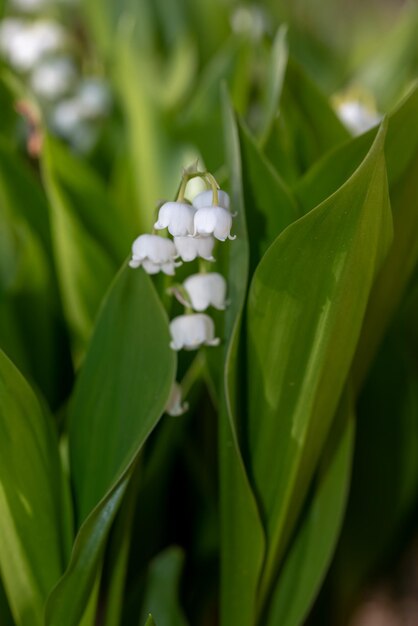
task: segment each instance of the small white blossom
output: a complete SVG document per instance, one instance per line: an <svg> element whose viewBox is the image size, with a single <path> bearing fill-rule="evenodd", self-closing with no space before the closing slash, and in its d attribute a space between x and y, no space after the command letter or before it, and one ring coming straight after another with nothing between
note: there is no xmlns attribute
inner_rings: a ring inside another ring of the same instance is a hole
<svg viewBox="0 0 418 626"><path fill-rule="evenodd" d="M187 402L182 402L182 392L181 387L178 382L175 381L172 387L169 399L165 408L166 413L171 416L179 416L183 414L188 410L189 406Z"/></svg>
<svg viewBox="0 0 418 626"><path fill-rule="evenodd" d="M225 279L221 274L214 272L215 273L197 274L191 275L184 281L183 285L189 297L193 309L198 312L205 311L210 305L219 310L224 310L226 307L226 295L227 285Z"/></svg>
<svg viewBox="0 0 418 626"><path fill-rule="evenodd" d="M34 13L38 12L48 6L49 2L48 0L12 0L11 4L14 9L27 13Z"/></svg>
<svg viewBox="0 0 418 626"><path fill-rule="evenodd" d="M9 53L9 51L13 45L13 41L15 37L19 35L26 27L26 23L22 19L14 18L4 18L0 23L0 50L6 57Z"/></svg>
<svg viewBox="0 0 418 626"><path fill-rule="evenodd" d="M214 238L210 236L202 237L195 237L185 236L183 237L174 237L174 243L178 254L184 262L188 262L192 261L199 257L209 261L213 261L215 260L212 254L215 242Z"/></svg>
<svg viewBox="0 0 418 626"><path fill-rule="evenodd" d="M217 240L224 241L228 238L232 240L235 239L235 236L231 236L230 232L232 225L232 215L228 210L218 206L219 207L210 207L198 209L194 217L194 235L213 235Z"/></svg>
<svg viewBox="0 0 418 626"><path fill-rule="evenodd" d="M96 118L107 114L111 105L111 98L108 86L104 81L98 78L85 78L80 84L77 94L77 99L79 102L84 117L89 118Z"/></svg>
<svg viewBox="0 0 418 626"><path fill-rule="evenodd" d="M343 102L338 106L337 113L341 120L354 135L360 135L379 123L382 117L357 100L349 100L344 102Z"/></svg>
<svg viewBox="0 0 418 626"><path fill-rule="evenodd" d="M168 228L169 233L175 237L185 236L193 233L195 208L187 203L175 202L166 202L160 207L157 221L154 225L154 228L158 230Z"/></svg>
<svg viewBox="0 0 418 626"><path fill-rule="evenodd" d="M38 96L51 100L62 97L72 86L76 78L76 70L72 61L66 57L55 57L57 58L46 59L36 66L32 74L31 80L31 84L34 91Z"/></svg>
<svg viewBox="0 0 418 626"><path fill-rule="evenodd" d="M213 190L205 190L197 195L193 198L192 203L197 209L209 207L213 205ZM225 209L230 209L230 200L229 196L226 192L222 190L218 190L218 206Z"/></svg>
<svg viewBox="0 0 418 626"><path fill-rule="evenodd" d="M189 350L194 350L204 345L211 346L216 346L220 344L220 339L215 337L214 321L207 315L200 312L195 314L187 314L176 317L170 323L170 328L172 339L170 346L172 349L177 351L182 349Z"/></svg>
<svg viewBox="0 0 418 626"><path fill-rule="evenodd" d="M31 69L47 54L58 50L65 44L66 38L63 28L57 23L51 20L43 19L25 25L20 29L14 33L10 31L6 37L3 49L5 54L12 66L18 70L27 71Z"/></svg>
<svg viewBox="0 0 418 626"><path fill-rule="evenodd" d="M161 271L168 275L174 275L176 266L178 265L175 261L177 254L176 249L173 242L157 235L147 234L142 234L134 242L132 246L132 257L129 263L130 267L135 268L142 266L147 273L151 274L155 274Z"/></svg>

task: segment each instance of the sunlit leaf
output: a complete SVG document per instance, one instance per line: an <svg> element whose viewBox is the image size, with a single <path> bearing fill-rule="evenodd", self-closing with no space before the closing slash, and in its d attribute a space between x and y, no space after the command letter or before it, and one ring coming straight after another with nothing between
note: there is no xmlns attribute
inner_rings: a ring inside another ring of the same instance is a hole
<svg viewBox="0 0 418 626"><path fill-rule="evenodd" d="M372 284L390 243L392 233L383 149L386 128L382 128L366 158L350 179L334 194L305 216L288 227L268 249L253 277L248 304L248 374L249 404L248 439L253 477L266 526L269 549L263 576L260 599L263 606L275 576L331 424L355 350Z"/></svg>
<svg viewBox="0 0 418 626"><path fill-rule="evenodd" d="M142 269L136 271L124 266L115 281L103 305L76 387L70 410L70 455L79 529L70 563L65 574L50 597L47 608L47 626L77 626L95 579L97 567L113 519L117 511L142 446L162 415L174 379L175 357L170 347L167 319L149 278Z"/></svg>
<svg viewBox="0 0 418 626"><path fill-rule="evenodd" d="M60 576L67 560L71 538L71 517L68 506L69 497L68 488L63 479L58 452L58 444L51 421L28 384L4 353L0 352L0 536L0 565L3 581L13 615L18 626L43 626L44 604L49 592Z"/></svg>

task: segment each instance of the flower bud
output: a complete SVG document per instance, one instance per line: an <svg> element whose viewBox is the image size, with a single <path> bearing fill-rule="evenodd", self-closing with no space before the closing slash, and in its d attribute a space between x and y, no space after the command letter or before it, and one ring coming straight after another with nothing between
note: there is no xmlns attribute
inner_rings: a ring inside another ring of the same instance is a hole
<svg viewBox="0 0 418 626"><path fill-rule="evenodd" d="M170 396L164 411L171 416L179 416L183 414L188 410L189 406L187 402L182 402L182 392L181 387L177 381L175 381L172 387Z"/></svg>

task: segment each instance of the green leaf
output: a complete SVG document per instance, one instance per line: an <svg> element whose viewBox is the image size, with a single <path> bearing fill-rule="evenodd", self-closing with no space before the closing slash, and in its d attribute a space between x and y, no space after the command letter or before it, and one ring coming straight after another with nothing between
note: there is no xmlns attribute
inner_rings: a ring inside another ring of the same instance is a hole
<svg viewBox="0 0 418 626"><path fill-rule="evenodd" d="M372 292L354 368L356 388L361 387L374 356L396 310L399 305L418 261L418 128L416 122L418 114L418 87L415 88L390 117L385 145L390 198L393 217L394 238L392 247L385 261Z"/></svg>
<svg viewBox="0 0 418 626"><path fill-rule="evenodd" d="M255 140L244 124L238 124L242 163L242 175L246 214L249 230L252 234L249 239L250 257L250 275L254 269L269 246L282 231L286 227L298 217L298 207L290 191L258 147Z"/></svg>
<svg viewBox="0 0 418 626"><path fill-rule="evenodd" d="M0 139L0 318L0 345L30 382L34 381L53 407L61 402L66 389L70 358L65 334L58 316L58 294L54 273L50 266L52 251L49 229L48 207L39 183L12 148Z"/></svg>
<svg viewBox="0 0 418 626"><path fill-rule="evenodd" d="M346 519L338 550L335 567L332 572L336 594L336 606L338 610L350 605L364 587L370 575L393 551L408 525L418 494L418 424L416 418L418 411L418 382L416 362L417 341L414 337L418 308L418 291L415 289L415 306L410 308L411 298L407 299L379 350L376 360L360 397L358 412L358 427L352 484Z"/></svg>
<svg viewBox="0 0 418 626"><path fill-rule="evenodd" d="M46 141L43 152L43 175L51 210L51 225L54 250L65 316L74 336L74 349L76 356L80 357L90 336L94 320L101 301L117 269L117 265L109 251L96 236L95 231L88 230L78 212L79 207L73 204L74 197L62 186L58 168L59 158L55 160L56 143ZM107 222L103 216L102 222ZM90 217L93 219L93 211Z"/></svg>
<svg viewBox="0 0 418 626"><path fill-rule="evenodd" d="M342 523L348 495L354 446L354 413L347 394L343 394L336 417L322 454L312 492L301 514L300 522L287 554L275 588L272 597L267 624L273 626L298 626L303 623L317 593L328 567L337 542Z"/></svg>
<svg viewBox="0 0 418 626"><path fill-rule="evenodd" d="M271 132L265 143L265 150L267 155L280 175L290 184L294 184L303 173L317 160L324 154L337 145L350 137L348 130L342 124L326 98L316 85L293 59L289 59L279 109L279 114L272 127Z"/></svg>
<svg viewBox="0 0 418 626"><path fill-rule="evenodd" d="M288 58L287 31L287 26L283 25L278 29L273 42L270 61L268 67L268 74L266 82L265 111L264 109L261 127L258 132L260 137L260 144L263 146L269 137L278 109L283 86Z"/></svg>
<svg viewBox="0 0 418 626"><path fill-rule="evenodd" d="M120 504L139 454L148 436L159 420L166 404L174 377L176 358L170 347L167 318L150 280L142 269L135 271L126 266L119 273L103 305L76 387L70 407L70 455L78 523L82 522L68 569L49 599L47 610L47 626L77 626L95 579L97 567L109 529Z"/></svg>
<svg viewBox="0 0 418 626"><path fill-rule="evenodd" d="M12 612L18 626L41 626L43 622L44 603L49 592L60 576L67 560L71 538L68 485L65 483L61 469L56 436L51 421L26 381L8 358L0 351L0 559L1 574Z"/></svg>
<svg viewBox="0 0 418 626"><path fill-rule="evenodd" d="M385 130L383 126L366 158L350 179L333 195L302 218L289 226L270 247L257 268L251 284L248 305L248 382L249 399L248 442L253 478L267 531L268 551L262 582L260 607L264 603L275 577L330 427L354 354L372 284L390 243L392 233L383 150Z"/></svg>
<svg viewBox="0 0 418 626"><path fill-rule="evenodd" d="M150 614L148 617L146 623L145 621L145 626L156 626L156 624L154 620L152 615Z"/></svg>
<svg viewBox="0 0 418 626"><path fill-rule="evenodd" d="M179 584L184 562L184 555L181 549L176 547L172 547L167 549L156 557L149 565L145 586L144 598L142 603L143 609L139 623L143 624L147 614L152 613L157 621L159 626L186 626L187 622L183 612L179 604Z"/></svg>
<svg viewBox="0 0 418 626"><path fill-rule="evenodd" d="M232 205L237 212L234 225L237 238L229 247L229 261L228 278L230 305L225 313L225 336L227 340L225 359L224 387L220 412L219 439L221 529L221 625L238 624L242 626L254 626L257 587L264 554L264 537L256 501L249 482L240 447L239 434L243 419L243 407L238 404L241 395L239 366L241 325L248 280L249 250L246 226L238 130L230 103L224 90L223 103L227 161L230 174L230 192Z"/></svg>

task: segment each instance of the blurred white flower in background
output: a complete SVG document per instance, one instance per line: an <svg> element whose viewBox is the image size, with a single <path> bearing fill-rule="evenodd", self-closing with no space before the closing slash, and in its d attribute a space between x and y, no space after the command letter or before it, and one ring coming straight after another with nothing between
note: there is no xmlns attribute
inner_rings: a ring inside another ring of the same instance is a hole
<svg viewBox="0 0 418 626"><path fill-rule="evenodd" d="M55 57L53 58L47 58L34 68L31 78L31 87L37 96L50 100L54 100L63 96L69 91L75 83L77 78L77 70L72 60L67 57Z"/></svg>
<svg viewBox="0 0 418 626"><path fill-rule="evenodd" d="M25 72L34 68L36 64L40 62L42 58L51 53L56 52L65 46L67 39L64 29L57 22L47 19L41 19L28 23L12 18L6 18L0 26L0 41L1 51L12 67L19 71Z"/></svg>
<svg viewBox="0 0 418 626"><path fill-rule="evenodd" d="M108 114L111 107L111 96L109 88L106 82L99 78L89 77L81 80L78 86L76 97L82 108L84 117L89 118L97 118Z"/></svg>
<svg viewBox="0 0 418 626"><path fill-rule="evenodd" d="M358 135L363 133L380 123L382 116L377 113L359 100L347 100L337 104L337 113L341 120L354 135Z"/></svg>
<svg viewBox="0 0 418 626"><path fill-rule="evenodd" d="M10 5L12 9L26 13L35 13L44 9L50 5L50 0L11 0Z"/></svg>

